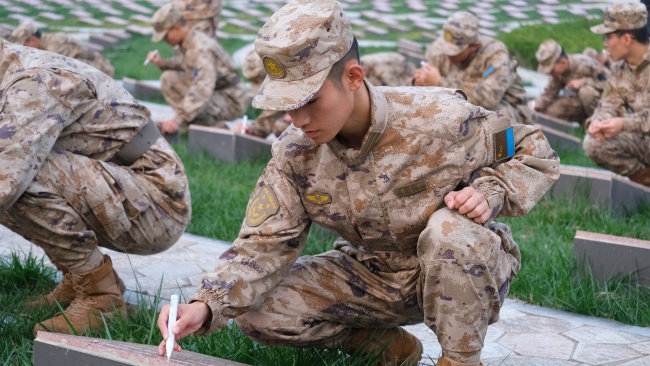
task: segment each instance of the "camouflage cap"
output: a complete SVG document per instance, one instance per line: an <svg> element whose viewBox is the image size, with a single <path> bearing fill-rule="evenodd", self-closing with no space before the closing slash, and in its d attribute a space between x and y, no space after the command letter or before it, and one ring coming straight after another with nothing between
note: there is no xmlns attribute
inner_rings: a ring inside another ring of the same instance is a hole
<svg viewBox="0 0 650 366"><path fill-rule="evenodd" d="M605 34L617 31L618 30L631 30L640 29L646 26L647 22L647 10L644 4L637 2L635 3L627 2L625 3L617 3L608 5L604 12L604 23L591 27L591 31L598 34Z"/></svg>
<svg viewBox="0 0 650 366"><path fill-rule="evenodd" d="M152 37L152 42L158 42L162 40L170 29L182 19L182 15L179 9L172 3L169 3L164 5L153 14L152 18L151 23L154 29L154 33Z"/></svg>
<svg viewBox="0 0 650 366"><path fill-rule="evenodd" d="M38 30L35 24L29 21L27 21L22 23L12 31L11 36L14 43L24 45L26 41L38 31Z"/></svg>
<svg viewBox="0 0 650 366"><path fill-rule="evenodd" d="M275 13L259 31L255 43L255 48L263 63L267 75L258 93L252 103L255 108L273 110L294 110L306 104L321 87L334 63L340 60L350 49L354 38L350 24L338 2L330 0L294 0L285 5Z"/></svg>
<svg viewBox="0 0 650 366"><path fill-rule="evenodd" d="M468 46L478 41L478 26L479 22L478 18L469 12L461 11L453 14L446 20L443 26L443 36L444 42L441 42L441 50L445 55L452 56L457 55L464 51Z"/></svg>
<svg viewBox="0 0 650 366"><path fill-rule="evenodd" d="M536 53L536 58L538 62L538 66L537 71L541 73L548 74L552 71L553 67L560 57L562 53L562 48L556 41L552 40L545 40L539 47Z"/></svg>

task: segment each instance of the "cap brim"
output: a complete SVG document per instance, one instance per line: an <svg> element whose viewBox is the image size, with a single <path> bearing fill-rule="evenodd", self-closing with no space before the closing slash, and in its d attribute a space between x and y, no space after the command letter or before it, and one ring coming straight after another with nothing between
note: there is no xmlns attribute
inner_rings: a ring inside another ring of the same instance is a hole
<svg viewBox="0 0 650 366"><path fill-rule="evenodd" d="M164 39L165 35L167 34L168 30L164 30L166 31L159 31L161 32L156 31L152 36L151 40L153 41L151 42L158 42Z"/></svg>
<svg viewBox="0 0 650 366"><path fill-rule="evenodd" d="M550 74L551 70L552 71L554 64L555 63L551 63L553 64L547 65L538 64L537 70L539 73Z"/></svg>
<svg viewBox="0 0 650 366"><path fill-rule="evenodd" d="M451 42L444 41L441 45L441 52L447 56L455 56L463 52L467 47L467 45L461 45L461 46L450 43Z"/></svg>
<svg viewBox="0 0 650 366"><path fill-rule="evenodd" d="M590 29L593 33L600 34L606 34L611 33L616 31L618 29L613 29L609 27L607 27L604 23L594 26L593 25Z"/></svg>
<svg viewBox="0 0 650 366"><path fill-rule="evenodd" d="M327 77L332 66L330 66L305 79L293 81L284 81L281 79L273 79L268 76L266 77L252 103L254 108L268 110L282 110L287 111L299 108L306 104L321 87Z"/></svg>

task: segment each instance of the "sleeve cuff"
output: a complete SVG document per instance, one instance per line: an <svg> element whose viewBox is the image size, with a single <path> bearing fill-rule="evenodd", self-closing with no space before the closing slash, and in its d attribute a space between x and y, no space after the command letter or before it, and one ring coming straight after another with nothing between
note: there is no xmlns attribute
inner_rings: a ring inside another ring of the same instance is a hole
<svg viewBox="0 0 650 366"><path fill-rule="evenodd" d="M194 333L202 336L217 331L226 325L226 320L222 314L223 305L214 297L214 293L212 291L201 289L190 298L187 304L199 301L204 302L211 309L211 318L206 321L199 330Z"/></svg>
<svg viewBox="0 0 650 366"><path fill-rule="evenodd" d="M633 132L637 129L637 125L634 116L626 116L628 117L623 117L623 131L628 132Z"/></svg>
<svg viewBox="0 0 650 366"><path fill-rule="evenodd" d="M477 191L483 194L486 199L491 212L489 219L485 222L491 221L497 217L498 217L503 205L504 200L499 193L489 188L487 184L476 184L472 183L471 186Z"/></svg>

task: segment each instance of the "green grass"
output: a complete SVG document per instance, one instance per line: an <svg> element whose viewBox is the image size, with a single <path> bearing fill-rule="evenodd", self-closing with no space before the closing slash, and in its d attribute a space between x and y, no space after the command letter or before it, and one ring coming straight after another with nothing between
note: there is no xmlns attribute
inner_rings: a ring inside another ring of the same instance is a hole
<svg viewBox="0 0 650 366"><path fill-rule="evenodd" d="M595 281L580 261L575 260L573 254L573 238L577 230L581 230L642 239L650 241L650 227L647 223L650 218L650 206L645 205L638 211L623 219L612 219L606 210L590 204L584 196L578 193L570 199L544 199L528 214L519 218L504 218L499 220L507 223L511 227L522 253L522 269L512 284L510 296L538 305L604 318L612 319L626 323L645 327L650 326L650 307L643 305L650 303L650 289L635 285L634 276L612 279L606 282Z"/></svg>
<svg viewBox="0 0 650 366"><path fill-rule="evenodd" d="M581 53L585 47L592 47L598 50L603 49L603 36L592 33L589 29L590 26L603 22L600 20L587 20L581 17L580 19L568 21L555 25L544 24L544 25L525 26L508 33L502 33L497 37L506 44L519 61L522 67L534 69L537 65L535 54L540 44L547 39L554 39L564 47L567 53Z"/></svg>

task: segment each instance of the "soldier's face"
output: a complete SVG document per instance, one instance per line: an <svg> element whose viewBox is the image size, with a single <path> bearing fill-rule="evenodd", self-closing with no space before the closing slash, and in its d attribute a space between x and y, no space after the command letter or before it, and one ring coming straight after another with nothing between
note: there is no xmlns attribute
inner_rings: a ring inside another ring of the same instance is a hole
<svg viewBox="0 0 650 366"><path fill-rule="evenodd" d="M550 72L551 76L558 78L561 76L568 70L569 66L568 60L564 58L562 58L556 62L553 68Z"/></svg>
<svg viewBox="0 0 650 366"><path fill-rule="evenodd" d="M450 56L448 56L449 61L454 64L459 64L463 62L469 58L471 54L477 50L478 48L478 44L473 44L469 46L466 49L460 53L456 55Z"/></svg>
<svg viewBox="0 0 650 366"><path fill-rule="evenodd" d="M308 137L318 144L323 144L328 142L335 138L342 129L352 113L354 105L354 100L353 93L344 85L340 88L327 78L321 88L307 104L295 110L287 111L293 122L294 127L301 129Z"/></svg>
<svg viewBox="0 0 650 366"><path fill-rule="evenodd" d="M626 56L628 48L627 45L629 45L628 38L631 38L629 34L625 34L620 36L613 32L614 33L609 33L604 36L604 44L610 56L613 61L618 61L622 59Z"/></svg>

